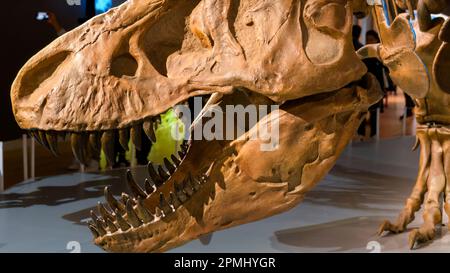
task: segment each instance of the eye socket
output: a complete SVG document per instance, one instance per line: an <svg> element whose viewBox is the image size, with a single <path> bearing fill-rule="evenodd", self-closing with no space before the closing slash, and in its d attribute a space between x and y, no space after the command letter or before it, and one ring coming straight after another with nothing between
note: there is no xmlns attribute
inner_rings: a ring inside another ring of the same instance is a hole
<svg viewBox="0 0 450 273"><path fill-rule="evenodd" d="M305 15L304 13L305 20L309 21L317 28L322 30L326 32L334 32L343 33L346 25L347 17L346 0L312 0L307 3L305 7Z"/></svg>

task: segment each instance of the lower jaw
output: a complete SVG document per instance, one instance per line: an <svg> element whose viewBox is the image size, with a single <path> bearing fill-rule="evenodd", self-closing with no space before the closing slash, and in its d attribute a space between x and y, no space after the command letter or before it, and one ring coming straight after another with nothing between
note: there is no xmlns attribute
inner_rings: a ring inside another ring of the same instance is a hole
<svg viewBox="0 0 450 273"><path fill-rule="evenodd" d="M113 234L98 238L95 242L106 250L116 252L161 252L183 244L195 239L204 234L262 219L285 211L295 206L302 200L305 193L327 173L351 138L352 134L344 132L345 136L341 138L341 142L337 144L336 153L314 171L324 175L314 175L315 179L304 184L302 180L299 186L291 189L288 183L265 183L255 182L245 174L237 175L230 171L222 175L234 183L226 183L226 189L220 188L224 181L215 181L215 177L209 177L208 186L203 186L195 197L161 221L126 231L121 233ZM358 99L376 102L376 94L370 94L371 90L368 90L369 94L362 94L366 96ZM349 130L357 128L358 110L355 110L355 118L351 122ZM269 210L260 204L265 200L271 204L280 204ZM314 98L308 98L304 101L314 101ZM239 200L243 202L237 203L229 200ZM237 190L232 188L237 185L241 186ZM211 192L214 192L214 196L211 200ZM226 213L220 213L226 207ZM233 199L226 195L233 194ZM253 203L252 200L259 200ZM247 195L251 191L251 196Z"/></svg>

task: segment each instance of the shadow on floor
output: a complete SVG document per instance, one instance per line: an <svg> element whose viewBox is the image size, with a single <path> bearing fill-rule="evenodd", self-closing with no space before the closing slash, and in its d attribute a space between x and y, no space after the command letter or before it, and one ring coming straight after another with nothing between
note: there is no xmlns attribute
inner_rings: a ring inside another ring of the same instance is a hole
<svg viewBox="0 0 450 273"><path fill-rule="evenodd" d="M404 233L398 234L386 234L383 236L377 236L377 229L384 218L377 216L371 216L369 217L358 217L335 221L322 224L308 226L276 231L270 239L273 248L285 252L299 251L316 252L371 252L378 247L379 252L400 252L410 251L408 245L408 238L409 234L415 226L410 226ZM425 252L428 251L427 246L434 245L436 250L442 247L445 252L448 252L448 247L450 243L450 236L446 226L437 227L436 237L434 240L421 245L417 245L413 251Z"/></svg>
<svg viewBox="0 0 450 273"><path fill-rule="evenodd" d="M405 201L415 182L408 178L388 175L345 167L340 165L335 165L326 181L321 182L320 186L311 191L306 194L305 201L315 204L335 207L376 211L387 211L385 205L401 205Z"/></svg>
<svg viewBox="0 0 450 273"><path fill-rule="evenodd" d="M81 182L75 185L63 186L42 186L31 192L23 193L13 193L0 194L0 209L13 208L24 208L38 205L57 206L68 203L93 198L99 198L103 197L105 187L109 185L113 194L117 195L126 190L126 184L121 182L125 179L125 171L121 170L120 172L116 171L114 172L115 176L105 176L108 178ZM62 175L60 179L65 179Z"/></svg>
<svg viewBox="0 0 450 273"><path fill-rule="evenodd" d="M375 238L376 232L376 228L382 219L378 217L356 217L322 224L284 230L276 231L271 239L273 248L283 251L292 251L292 247L302 249L314 252L314 248L318 251L325 251L337 252L348 251L357 249L361 250L365 250L368 242Z"/></svg>

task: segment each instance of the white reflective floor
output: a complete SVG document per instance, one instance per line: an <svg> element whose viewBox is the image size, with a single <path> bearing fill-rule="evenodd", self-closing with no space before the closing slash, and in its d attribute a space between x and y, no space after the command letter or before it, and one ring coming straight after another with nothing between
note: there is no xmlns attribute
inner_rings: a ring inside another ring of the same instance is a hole
<svg viewBox="0 0 450 273"><path fill-rule="evenodd" d="M291 211L257 222L214 233L209 244L205 245L197 240L171 251L176 252L371 252L368 248L388 252L398 252L409 251L407 245L408 234L390 235L379 238L375 233L381 221L386 218L394 220L414 184L418 161L418 152L410 152L414 139L410 137L383 141L379 143L355 143L345 152L329 175L312 191L308 194L306 200ZM109 174L76 174L44 178L35 182L25 182L0 195L0 252L71 252L67 249L72 241L79 242L82 252L99 252L103 251L91 243L91 234L83 223L89 216L89 210L95 206L98 201L103 201L103 186L112 185L114 193L118 193L124 189L122 172L117 171ZM445 226L438 230L438 237L433 243L420 247L414 252L450 252L450 237ZM415 220L409 227L418 227L422 220L420 211ZM136 170L140 175L145 175L145 169ZM448 221L445 215L444 222Z"/></svg>

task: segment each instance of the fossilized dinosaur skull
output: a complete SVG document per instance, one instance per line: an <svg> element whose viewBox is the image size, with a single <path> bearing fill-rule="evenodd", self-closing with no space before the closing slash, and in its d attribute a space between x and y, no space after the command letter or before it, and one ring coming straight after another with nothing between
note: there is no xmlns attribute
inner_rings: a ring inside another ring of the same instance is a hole
<svg viewBox="0 0 450 273"><path fill-rule="evenodd" d="M20 72L11 90L15 116L20 127L38 132L39 141L56 151L56 136L61 132L70 132L74 153L82 161L88 148L98 150L100 143L111 162L113 157L113 131L130 132L132 139L137 143L142 129L154 141L154 117L195 96L213 95L192 127L201 126L211 105L224 109L226 105L279 105L279 109L260 119L257 124L232 140L192 140L184 145L179 157L174 156L156 169L149 164L149 176L143 190L129 173L128 180L133 196L124 195L117 201L106 188L105 193L110 208L99 205L100 218L95 215L90 227L95 237L95 243L109 251L163 251L213 231L256 220L282 212L298 204L306 192L326 174L350 139L369 106L380 98L379 88L353 50L351 36L352 2L345 0L249 0L245 1L217 0L190 1L180 0L134 0L95 18L58 39L30 60ZM256 132L261 135L259 124L271 124L275 120L279 126L279 147L271 151L260 151L262 140L249 138Z"/></svg>

